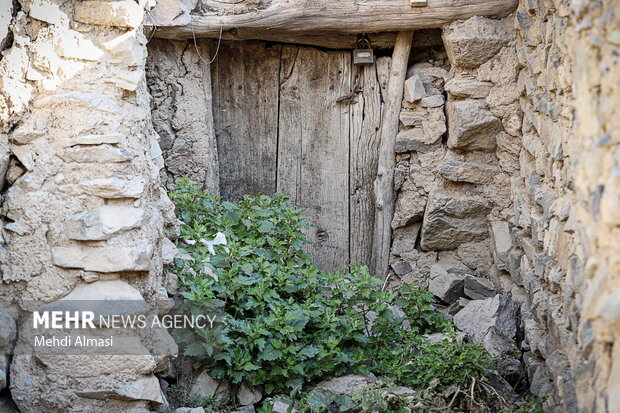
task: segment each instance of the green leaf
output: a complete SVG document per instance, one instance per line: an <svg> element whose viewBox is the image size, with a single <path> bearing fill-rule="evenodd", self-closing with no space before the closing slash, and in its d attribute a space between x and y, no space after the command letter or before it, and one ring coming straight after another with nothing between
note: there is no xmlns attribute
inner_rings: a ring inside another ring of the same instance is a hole
<svg viewBox="0 0 620 413"><path fill-rule="evenodd" d="M265 221L261 221L261 223L258 229L259 232L262 233L267 233L273 230L274 226L274 224L269 221L263 220Z"/></svg>

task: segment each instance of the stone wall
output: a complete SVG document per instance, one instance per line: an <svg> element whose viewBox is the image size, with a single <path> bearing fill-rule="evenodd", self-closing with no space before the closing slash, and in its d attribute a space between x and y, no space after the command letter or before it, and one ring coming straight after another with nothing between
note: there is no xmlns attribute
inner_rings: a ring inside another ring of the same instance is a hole
<svg viewBox="0 0 620 413"><path fill-rule="evenodd" d="M141 412L165 404L154 372L166 368L166 352L150 350L156 341L136 345L145 347L138 356L55 357L34 353L28 338L29 319L17 318L31 300L50 303L62 297L69 299L136 299L151 302L168 299L164 286L163 264L171 243L163 236L164 225L173 225L174 213L172 204L160 186L159 170L164 164L152 124L150 103L145 78L146 38L141 27L145 10L153 5L147 1L79 1L31 0L17 3L0 12L3 21L7 13L12 21L9 34L2 33L4 50L0 63L0 170L4 189L2 194L0 265L3 281L0 292L4 307L1 313L3 354L16 354L0 359L0 388L10 385L11 395L22 412L82 411ZM172 342L168 353L175 353Z"/></svg>
<svg viewBox="0 0 620 413"><path fill-rule="evenodd" d="M620 331L620 280L619 213L620 209L618 120L613 117L620 101L620 28L617 4L610 2L522 1L514 15L500 21L476 17L444 27L442 36L450 66L437 62L415 64L409 70L397 144L396 205L391 263L394 278L407 282L419 279L446 305L442 310L453 316L457 326L494 354L502 356L504 373L518 373L520 363L526 371L532 394L546 397L546 410L561 412L612 412L619 411L620 351L615 343Z"/></svg>

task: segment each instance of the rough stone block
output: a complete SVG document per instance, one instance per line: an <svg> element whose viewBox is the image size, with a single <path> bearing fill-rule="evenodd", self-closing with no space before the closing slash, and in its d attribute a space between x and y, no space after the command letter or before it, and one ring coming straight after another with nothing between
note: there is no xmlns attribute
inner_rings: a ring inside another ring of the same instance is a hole
<svg viewBox="0 0 620 413"><path fill-rule="evenodd" d="M516 315L518 308L517 304L511 301L509 295L499 294L491 298L471 301L466 307L455 315L453 320L457 328L469 335L474 343L483 345L487 334L491 329L499 335L510 342L514 339L517 330L516 321ZM496 337L487 339L490 345Z"/></svg>
<svg viewBox="0 0 620 413"><path fill-rule="evenodd" d="M395 229L393 233L393 239L392 243L391 252L393 255L400 256L400 255L414 250L415 248L421 225L421 222L417 222L404 227Z"/></svg>
<svg viewBox="0 0 620 413"><path fill-rule="evenodd" d="M90 271L101 272L142 271L148 271L151 257L152 257L152 249L151 245L145 243L122 247L56 247L52 248L52 260L55 266L70 268L78 268Z"/></svg>
<svg viewBox="0 0 620 413"><path fill-rule="evenodd" d="M391 224L393 228L400 228L421 220L423 216L426 204L426 197L421 194L416 186L411 180L407 180L402 186L400 194L399 194L395 204L394 216Z"/></svg>
<svg viewBox="0 0 620 413"><path fill-rule="evenodd" d="M444 27L442 34L445 49L451 64L456 67L468 69L475 68L487 61L492 57L505 45L509 43L515 34L508 27L506 22L499 20L494 20L483 17L476 16L464 21L458 21Z"/></svg>
<svg viewBox="0 0 620 413"><path fill-rule="evenodd" d="M491 182L496 175L500 172L498 167L490 165L486 165L475 162L461 161L454 159L445 159L439 168L439 174L450 181L457 182L465 182L483 184Z"/></svg>
<svg viewBox="0 0 620 413"><path fill-rule="evenodd" d="M105 49L113 55L112 62L130 67L134 67L140 65L144 58L145 53L138 40L135 33L131 31L114 38L102 44L103 48Z"/></svg>
<svg viewBox="0 0 620 413"><path fill-rule="evenodd" d="M493 254L496 267L501 270L508 270L508 256L512 247L512 239L508 222L504 221L493 221L490 226L491 231L490 231L493 244Z"/></svg>
<svg viewBox="0 0 620 413"><path fill-rule="evenodd" d="M493 150L496 146L496 139L495 135L500 132L503 128L501 121L489 111L485 102L480 100L469 100L455 101L449 100L448 105L448 126L449 132L448 147L454 149L479 150Z"/></svg>
<svg viewBox="0 0 620 413"><path fill-rule="evenodd" d="M436 189L430 195L423 219L421 245L426 250L449 250L457 248L460 244L472 241L479 241L486 238L488 233L486 221L486 215L491 209L489 202L480 196L449 192Z"/></svg>
<svg viewBox="0 0 620 413"><path fill-rule="evenodd" d="M89 24L120 27L133 28L139 27L142 22L143 16L143 9L137 2L130 0L123 0L121 1L87 1L79 2L76 6L74 19L80 22Z"/></svg>
<svg viewBox="0 0 620 413"><path fill-rule="evenodd" d="M69 239L80 240L106 240L123 231L140 227L144 217L144 210L138 208L118 206L105 206L100 208L80 213L69 218L65 223L66 232Z"/></svg>

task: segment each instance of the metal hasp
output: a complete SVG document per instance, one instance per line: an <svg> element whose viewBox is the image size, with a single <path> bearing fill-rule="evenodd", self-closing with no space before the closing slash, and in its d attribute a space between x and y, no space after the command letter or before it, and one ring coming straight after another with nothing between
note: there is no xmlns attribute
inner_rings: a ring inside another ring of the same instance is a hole
<svg viewBox="0 0 620 413"><path fill-rule="evenodd" d="M427 6L427 0L410 0L410 6L413 7L423 7Z"/></svg>

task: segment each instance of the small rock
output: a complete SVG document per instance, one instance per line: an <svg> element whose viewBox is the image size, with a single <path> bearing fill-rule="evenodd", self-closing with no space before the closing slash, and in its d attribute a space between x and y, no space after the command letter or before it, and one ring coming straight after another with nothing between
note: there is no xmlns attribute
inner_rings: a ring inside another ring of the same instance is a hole
<svg viewBox="0 0 620 413"><path fill-rule="evenodd" d="M158 0L156 5L150 12L154 21L153 23L157 26L170 26L185 25L189 24L191 20L190 13L192 9L196 6L197 0Z"/></svg>
<svg viewBox="0 0 620 413"><path fill-rule="evenodd" d="M129 91L135 91L142 80L144 76L144 72L139 70L133 70L129 71L125 71L118 73L111 77L104 79L105 82L113 84L122 89Z"/></svg>
<svg viewBox="0 0 620 413"><path fill-rule="evenodd" d="M10 24L13 17L14 4L10 1L5 1L0 3L0 50L4 50L8 44L11 38L9 35L10 28Z"/></svg>
<svg viewBox="0 0 620 413"><path fill-rule="evenodd" d="M507 270L509 252L512 248L512 240L510 234L510 230L508 222L504 221L493 221L490 226L491 231L490 231L493 244L493 249L494 261L497 268L501 270Z"/></svg>
<svg viewBox="0 0 620 413"><path fill-rule="evenodd" d="M262 398L262 392L258 389L252 389L242 383L240 387L237 395L237 399L242 406L252 405L259 402Z"/></svg>
<svg viewBox="0 0 620 413"><path fill-rule="evenodd" d="M182 408L178 408L173 412L176 413L205 413L205 411L203 407L192 408L188 407L180 407Z"/></svg>
<svg viewBox="0 0 620 413"><path fill-rule="evenodd" d="M317 388L323 389L337 395L353 396L357 391L371 384L376 382L376 378L372 376L355 375L351 374L345 376L334 378L330 380L319 383L316 387Z"/></svg>
<svg viewBox="0 0 620 413"><path fill-rule="evenodd" d="M29 15L33 18L47 23L53 25L61 26L62 25L67 26L69 22L67 15L61 11L58 5L48 1L38 0L33 0L29 6Z"/></svg>
<svg viewBox="0 0 620 413"><path fill-rule="evenodd" d="M448 147L452 149L481 150L491 150L496 148L496 140L495 135L502 131L503 127L500 119L495 116L489 111L485 102L480 100L473 100L451 101L448 102L448 126L449 132Z"/></svg>
<svg viewBox="0 0 620 413"><path fill-rule="evenodd" d="M256 410L255 409L253 405L246 405L248 406L244 406L230 413L255 413ZM272 412L274 411L276 410L272 410Z"/></svg>
<svg viewBox="0 0 620 413"><path fill-rule="evenodd" d="M464 295L464 277L459 275L450 274L439 265L433 265L431 268L428 289L431 293L447 304L452 304Z"/></svg>
<svg viewBox="0 0 620 413"><path fill-rule="evenodd" d="M471 300L461 297L447 308L447 314L451 315L453 316L464 308Z"/></svg>
<svg viewBox="0 0 620 413"><path fill-rule="evenodd" d="M13 343L16 337L16 324L14 319L4 314L0 314L0 357L4 357L5 354L9 354L12 349Z"/></svg>
<svg viewBox="0 0 620 413"><path fill-rule="evenodd" d="M407 101L412 103L416 102L420 100L426 96L426 91L423 82L418 74L414 74L414 75L405 81L404 96Z"/></svg>
<svg viewBox="0 0 620 413"><path fill-rule="evenodd" d="M271 412L276 413L289 413L289 407L290 409L290 413L295 413L299 410L292 406L293 402L287 399L278 398L274 400L266 400L265 403L271 403Z"/></svg>
<svg viewBox="0 0 620 413"><path fill-rule="evenodd" d="M451 95L459 98L482 99L487 97L493 85L491 82L480 81L472 77L457 77L448 81L445 86L445 90Z"/></svg>
<svg viewBox="0 0 620 413"><path fill-rule="evenodd" d="M496 294L493 283L491 281L477 277L469 275L465 276L464 289L465 296L466 296L474 300L481 300L495 296Z"/></svg>
<svg viewBox="0 0 620 413"><path fill-rule="evenodd" d="M54 40L54 51L60 56L71 59L77 59L89 61L97 61L103 57L104 52L100 49L89 39L81 33L74 31L66 30L59 32L55 32Z"/></svg>
<svg viewBox="0 0 620 413"><path fill-rule="evenodd" d="M432 95L434 96L430 96L422 98L420 102L420 106L423 107L434 108L441 107L445 102L445 98L441 95Z"/></svg>
<svg viewBox="0 0 620 413"><path fill-rule="evenodd" d="M27 171L33 171L35 167L35 163L32 151L30 146L18 145L11 145L11 151L20 162Z"/></svg>
<svg viewBox="0 0 620 413"><path fill-rule="evenodd" d="M203 370L195 380L190 392L190 396L193 398L199 398L203 399L207 397L211 397L215 400L216 404L221 404L230 401L230 383L226 380L215 379L210 376L206 370Z"/></svg>

